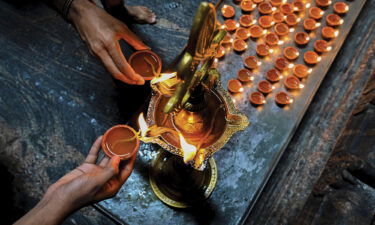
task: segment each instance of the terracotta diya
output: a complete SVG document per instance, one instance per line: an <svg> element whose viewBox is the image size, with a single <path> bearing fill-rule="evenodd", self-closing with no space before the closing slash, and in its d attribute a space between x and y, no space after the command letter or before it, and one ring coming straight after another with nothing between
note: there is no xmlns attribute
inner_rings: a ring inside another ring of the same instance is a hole
<svg viewBox="0 0 375 225"><path fill-rule="evenodd" d="M278 11L277 11L272 14L272 18L275 23L280 23L284 21L284 16L285 16L282 12Z"/></svg>
<svg viewBox="0 0 375 225"><path fill-rule="evenodd" d="M292 5L295 12L301 12L305 10L305 5L301 0L297 0L293 2Z"/></svg>
<svg viewBox="0 0 375 225"><path fill-rule="evenodd" d="M276 59L275 64L275 68L276 68L281 71L285 70L289 68L289 64L290 64L288 60L282 57L280 57Z"/></svg>
<svg viewBox="0 0 375 225"><path fill-rule="evenodd" d="M256 47L256 51L259 56L266 56L270 54L273 50L271 49L270 48L267 44L258 44Z"/></svg>
<svg viewBox="0 0 375 225"><path fill-rule="evenodd" d="M247 28L243 28L241 27L237 29L235 33L236 38L239 39L245 40L249 38L250 36L250 32Z"/></svg>
<svg viewBox="0 0 375 225"><path fill-rule="evenodd" d="M225 48L222 46L221 45L217 51L216 50L215 58L220 58L224 56L225 54Z"/></svg>
<svg viewBox="0 0 375 225"><path fill-rule="evenodd" d="M330 0L317 0L315 1L317 6L322 7L328 7L331 3L332 5L332 1Z"/></svg>
<svg viewBox="0 0 375 225"><path fill-rule="evenodd" d="M305 32L297 32L295 35L294 41L295 39L296 44L301 45L305 45L309 42L310 38L308 34Z"/></svg>
<svg viewBox="0 0 375 225"><path fill-rule="evenodd" d="M272 3L267 2L263 2L259 4L258 7L258 11L262 14L271 14L274 10L275 12L275 7L274 9L272 5L270 4Z"/></svg>
<svg viewBox="0 0 375 225"><path fill-rule="evenodd" d="M306 18L303 23L304 28L305 30L310 31L317 29L321 24L315 21L314 19L310 18Z"/></svg>
<svg viewBox="0 0 375 225"><path fill-rule="evenodd" d="M326 39L331 39L337 37L339 32L333 28L328 26L324 27L322 29L322 37Z"/></svg>
<svg viewBox="0 0 375 225"><path fill-rule="evenodd" d="M294 26L298 24L300 22L300 18L296 17L298 16L294 14L288 14L285 18L285 22L290 26Z"/></svg>
<svg viewBox="0 0 375 225"><path fill-rule="evenodd" d="M317 19L321 19L324 14L324 11L321 9L317 7L311 7L309 10L309 16L314 19L319 20Z"/></svg>
<svg viewBox="0 0 375 225"><path fill-rule="evenodd" d="M349 8L349 6L344 2L336 2L333 7L334 8L334 12L340 14L344 14L348 12Z"/></svg>
<svg viewBox="0 0 375 225"><path fill-rule="evenodd" d="M343 23L343 19L341 19L341 17L336 14L329 14L328 16L327 14L326 21L327 25L330 26L338 26L342 24Z"/></svg>
<svg viewBox="0 0 375 225"><path fill-rule="evenodd" d="M275 100L277 104L282 105L286 105L292 103L293 101L289 96L287 93L284 92L280 92L275 95Z"/></svg>
<svg viewBox="0 0 375 225"><path fill-rule="evenodd" d="M259 82L257 87L260 92L266 94L271 93L274 88L270 82L266 80L263 80Z"/></svg>
<svg viewBox="0 0 375 225"><path fill-rule="evenodd" d="M304 87L304 85L300 83L300 80L294 76L289 76L285 78L284 83L284 84L287 89L294 90L300 89Z"/></svg>
<svg viewBox="0 0 375 225"><path fill-rule="evenodd" d="M285 1L283 0L270 0L270 3L274 6L279 6Z"/></svg>
<svg viewBox="0 0 375 225"><path fill-rule="evenodd" d="M140 74L145 80L151 80L156 76L160 74L162 67L162 62L159 56L155 53L149 50L140 50L142 51L137 51L132 54L129 59L129 63L136 73Z"/></svg>
<svg viewBox="0 0 375 225"><path fill-rule="evenodd" d="M229 33L227 33L224 37L222 41L223 44L228 44L233 42L233 39Z"/></svg>
<svg viewBox="0 0 375 225"><path fill-rule="evenodd" d="M228 82L228 90L233 93L236 93L243 92L243 90L244 90L242 85L240 81L236 79L230 79Z"/></svg>
<svg viewBox="0 0 375 225"><path fill-rule="evenodd" d="M286 47L283 52L285 58L290 59L288 60L293 60L297 58L298 58L299 54L299 52L296 48L289 46L290 47Z"/></svg>
<svg viewBox="0 0 375 225"><path fill-rule="evenodd" d="M275 25L274 29L276 34L280 36L284 36L288 34L289 33L289 29L288 25L287 25L284 23L279 23Z"/></svg>
<svg viewBox="0 0 375 225"><path fill-rule="evenodd" d="M279 43L279 38L275 33L271 32L267 34L266 34L265 38L265 42L269 45L271 46L278 45Z"/></svg>
<svg viewBox="0 0 375 225"><path fill-rule="evenodd" d="M302 64L296 64L293 69L293 74L297 77L302 79L303 78L307 77L310 72L310 69L304 65Z"/></svg>
<svg viewBox="0 0 375 225"><path fill-rule="evenodd" d="M321 58L316 52L312 51L306 51L304 54L304 59L307 64L317 64L321 59Z"/></svg>
<svg viewBox="0 0 375 225"><path fill-rule="evenodd" d="M235 16L235 11L234 7L233 7L229 5L224 5L221 9L222 16L225 18L231 18Z"/></svg>
<svg viewBox="0 0 375 225"><path fill-rule="evenodd" d="M260 60L259 62L258 59L254 56L247 56L249 57L245 58L244 63L245 67L249 68L250 69L254 69L258 68L261 64Z"/></svg>
<svg viewBox="0 0 375 225"><path fill-rule="evenodd" d="M253 0L254 3L258 4L264 1L265 0Z"/></svg>
<svg viewBox="0 0 375 225"><path fill-rule="evenodd" d="M331 50L331 46L329 46L328 42L324 40L316 40L314 44L314 50L319 53L323 53Z"/></svg>
<svg viewBox="0 0 375 225"><path fill-rule="evenodd" d="M288 3L285 3L281 5L280 4L279 8L282 13L287 14L292 14L294 12L294 8L293 8L292 4Z"/></svg>
<svg viewBox="0 0 375 225"><path fill-rule="evenodd" d="M246 83L251 81L254 80L254 76L252 75L251 71L245 68L241 68L243 69L238 70L237 75L238 80L240 80L242 82Z"/></svg>
<svg viewBox="0 0 375 225"><path fill-rule="evenodd" d="M262 105L267 102L266 101L264 96L261 92L255 91L256 92L252 92L249 96L249 100L252 104L257 105Z"/></svg>
<svg viewBox="0 0 375 225"><path fill-rule="evenodd" d="M232 19L227 19L229 20L225 20L224 23L225 29L230 32L236 30L239 26L239 25L236 21Z"/></svg>
<svg viewBox="0 0 375 225"><path fill-rule="evenodd" d="M271 82L275 82L279 81L282 77L281 73L276 69L271 69L267 71L266 75L266 79Z"/></svg>
<svg viewBox="0 0 375 225"><path fill-rule="evenodd" d="M254 38L258 38L264 35L264 29L261 27L257 25L254 25L249 28L250 34L251 37Z"/></svg>
<svg viewBox="0 0 375 225"><path fill-rule="evenodd" d="M244 11L246 12L250 12L254 10L256 8L256 4L252 3L254 2L250 0L242 0L240 4L240 8Z"/></svg>
<svg viewBox="0 0 375 225"><path fill-rule="evenodd" d="M253 22L256 22L251 15L245 14L246 15L242 15L239 19L239 22L241 26L245 27L249 27L255 23Z"/></svg>
<svg viewBox="0 0 375 225"><path fill-rule="evenodd" d="M246 50L247 48L248 47L246 42L242 39L235 39L232 45L233 45L233 49L238 52L242 52Z"/></svg>
<svg viewBox="0 0 375 225"><path fill-rule="evenodd" d="M103 136L101 146L105 154L109 157L111 157L115 155L119 156L121 160L126 160L132 157L135 153L139 147L140 141L135 130L129 126L125 125L116 125L105 132Z"/></svg>
<svg viewBox="0 0 375 225"><path fill-rule="evenodd" d="M258 21L260 26L264 28L268 28L272 26L273 24L274 26L274 22L271 16L267 15L266 15L259 17Z"/></svg>

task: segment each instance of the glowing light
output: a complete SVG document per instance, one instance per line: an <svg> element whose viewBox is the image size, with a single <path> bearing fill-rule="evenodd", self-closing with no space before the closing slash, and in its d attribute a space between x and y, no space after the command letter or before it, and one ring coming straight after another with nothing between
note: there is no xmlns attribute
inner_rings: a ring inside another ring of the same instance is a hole
<svg viewBox="0 0 375 225"><path fill-rule="evenodd" d="M282 0L282 2L284 5L287 1L288 0Z"/></svg>
<svg viewBox="0 0 375 225"><path fill-rule="evenodd" d="M305 6L306 8L310 8L311 7L311 3L307 3Z"/></svg>
<svg viewBox="0 0 375 225"><path fill-rule="evenodd" d="M253 19L252 24L256 24L257 20L255 19Z"/></svg>
<svg viewBox="0 0 375 225"><path fill-rule="evenodd" d="M330 47L329 45L326 50L329 51L333 50L332 49L331 45Z"/></svg>
<svg viewBox="0 0 375 225"><path fill-rule="evenodd" d="M189 144L182 135L183 134L179 133L179 137L180 141L181 149L183 153L183 160L186 164L187 163L193 160L197 152L197 148L193 145Z"/></svg>
<svg viewBox="0 0 375 225"><path fill-rule="evenodd" d="M319 56L317 59L318 62L321 61L321 57Z"/></svg>
<svg viewBox="0 0 375 225"><path fill-rule="evenodd" d="M263 32L261 33L266 34L267 32L267 30L263 30Z"/></svg>
<svg viewBox="0 0 375 225"><path fill-rule="evenodd" d="M290 32L294 32L296 30L294 28L290 28L289 31Z"/></svg>
<svg viewBox="0 0 375 225"><path fill-rule="evenodd" d="M324 15L324 11L320 11L320 15Z"/></svg>
<svg viewBox="0 0 375 225"><path fill-rule="evenodd" d="M215 58L214 61L214 63L218 63L218 58Z"/></svg>
<svg viewBox="0 0 375 225"><path fill-rule="evenodd" d="M239 92L243 92L244 90L244 88L242 86L239 90Z"/></svg>
<svg viewBox="0 0 375 225"><path fill-rule="evenodd" d="M273 49L269 49L269 53L273 53L275 51Z"/></svg>
<svg viewBox="0 0 375 225"><path fill-rule="evenodd" d="M345 7L345 11L348 11L349 10L349 6L346 5Z"/></svg>
<svg viewBox="0 0 375 225"><path fill-rule="evenodd" d="M334 33L334 35L336 38L339 34L339 31L337 29Z"/></svg>
<svg viewBox="0 0 375 225"><path fill-rule="evenodd" d="M221 25L220 27L221 29L225 29L225 25Z"/></svg>
<svg viewBox="0 0 375 225"><path fill-rule="evenodd" d="M293 103L294 101L295 100L291 99L289 100L289 104Z"/></svg>
<svg viewBox="0 0 375 225"><path fill-rule="evenodd" d="M262 102L263 104L267 102L265 101L264 99Z"/></svg>
<svg viewBox="0 0 375 225"><path fill-rule="evenodd" d="M238 23L236 23L236 28L239 28L240 26L240 24Z"/></svg>
<svg viewBox="0 0 375 225"><path fill-rule="evenodd" d="M273 85L272 87L273 91L275 88Z"/></svg>
<svg viewBox="0 0 375 225"><path fill-rule="evenodd" d="M317 23L316 22L315 27L320 27L321 25L321 23Z"/></svg>
<svg viewBox="0 0 375 225"><path fill-rule="evenodd" d="M297 11L299 9L296 7L294 7L294 11Z"/></svg>
<svg viewBox="0 0 375 225"><path fill-rule="evenodd" d="M332 1L329 1L328 4L332 4Z"/></svg>
<svg viewBox="0 0 375 225"><path fill-rule="evenodd" d="M284 41L280 40L278 41L278 45L280 45L284 44Z"/></svg>
<svg viewBox="0 0 375 225"><path fill-rule="evenodd" d="M227 5L225 5L224 4L223 9L225 9L229 6Z"/></svg>
<svg viewBox="0 0 375 225"><path fill-rule="evenodd" d="M288 69L289 67L290 69L294 67L294 65L295 64L291 63L288 65Z"/></svg>
<svg viewBox="0 0 375 225"><path fill-rule="evenodd" d="M272 20L271 25L274 25L276 23L273 21Z"/></svg>
<svg viewBox="0 0 375 225"><path fill-rule="evenodd" d="M305 87L303 84L300 84L299 87L301 89Z"/></svg>
<svg viewBox="0 0 375 225"><path fill-rule="evenodd" d="M306 40L309 41L310 39L310 37L306 37Z"/></svg>
<svg viewBox="0 0 375 225"><path fill-rule="evenodd" d="M276 11L276 7L272 7L272 11Z"/></svg>
<svg viewBox="0 0 375 225"><path fill-rule="evenodd" d="M297 52L296 55L299 56L299 52Z"/></svg>
<svg viewBox="0 0 375 225"><path fill-rule="evenodd" d="M231 43L233 43L234 39L232 38L228 41Z"/></svg>
<svg viewBox="0 0 375 225"><path fill-rule="evenodd" d="M257 63L258 67L259 66L263 63L259 61Z"/></svg>
<svg viewBox="0 0 375 225"><path fill-rule="evenodd" d="M284 77L281 75L280 74L279 79L282 79Z"/></svg>
<svg viewBox="0 0 375 225"><path fill-rule="evenodd" d="M140 128L140 131L141 137L145 137L147 133L148 129L148 126L145 120L143 113L141 113L138 118L138 124Z"/></svg>
<svg viewBox="0 0 375 225"><path fill-rule="evenodd" d="M249 48L248 47L247 43L245 46L245 49Z"/></svg>
<svg viewBox="0 0 375 225"><path fill-rule="evenodd" d="M254 80L254 76L251 76L250 79L252 82Z"/></svg>
<svg viewBox="0 0 375 225"><path fill-rule="evenodd" d="M344 20L342 19L340 19L339 24L343 24Z"/></svg>
<svg viewBox="0 0 375 225"><path fill-rule="evenodd" d="M288 17L286 16L282 17L284 18L284 20Z"/></svg>
<svg viewBox="0 0 375 225"><path fill-rule="evenodd" d="M151 84L155 84L161 82L162 82L176 76L178 74L175 72L171 72L173 73L161 73L161 75L152 79L151 82Z"/></svg>
<svg viewBox="0 0 375 225"><path fill-rule="evenodd" d="M301 20L301 18L297 18L297 22L300 22Z"/></svg>
<svg viewBox="0 0 375 225"><path fill-rule="evenodd" d="M254 4L253 3L252 8L254 8L258 5Z"/></svg>
<svg viewBox="0 0 375 225"><path fill-rule="evenodd" d="M309 68L307 72L310 74L312 72L312 68Z"/></svg>

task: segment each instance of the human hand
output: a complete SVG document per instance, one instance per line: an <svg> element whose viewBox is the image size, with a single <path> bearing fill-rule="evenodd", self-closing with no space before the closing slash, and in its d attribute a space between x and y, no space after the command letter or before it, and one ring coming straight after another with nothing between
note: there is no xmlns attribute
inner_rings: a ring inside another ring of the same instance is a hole
<svg viewBox="0 0 375 225"><path fill-rule="evenodd" d="M115 78L129 84L143 85L145 81L142 76L136 73L126 60L122 52L118 41L121 39L125 40L130 45L137 50L149 49L125 24L113 17L102 9L98 7L93 3L87 0L74 0L70 9L68 17L72 21L79 33L82 39L88 46L91 53L97 56L112 75Z"/></svg>

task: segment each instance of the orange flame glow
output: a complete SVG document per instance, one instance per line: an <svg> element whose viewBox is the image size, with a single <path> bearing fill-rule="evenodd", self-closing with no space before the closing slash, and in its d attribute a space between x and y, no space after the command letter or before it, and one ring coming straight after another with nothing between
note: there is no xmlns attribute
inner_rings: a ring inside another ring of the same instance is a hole
<svg viewBox="0 0 375 225"><path fill-rule="evenodd" d="M187 142L181 133L179 133L180 142L181 148L183 152L183 157L184 163L187 163L191 161L195 158L197 152L197 148L195 146L188 143Z"/></svg>
<svg viewBox="0 0 375 225"><path fill-rule="evenodd" d="M143 113L142 112L139 116L138 121L138 126L139 124L141 138L146 136L146 135L148 131L148 126L145 120Z"/></svg>
<svg viewBox="0 0 375 225"><path fill-rule="evenodd" d="M173 73L161 73L161 75L152 79L151 82L151 84L155 84L169 79L176 76L177 73L175 72L171 72Z"/></svg>

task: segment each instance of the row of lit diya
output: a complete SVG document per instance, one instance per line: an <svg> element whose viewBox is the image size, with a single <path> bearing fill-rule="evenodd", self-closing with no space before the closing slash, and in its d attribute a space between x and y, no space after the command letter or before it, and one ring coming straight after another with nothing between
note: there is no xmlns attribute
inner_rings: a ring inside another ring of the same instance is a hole
<svg viewBox="0 0 375 225"><path fill-rule="evenodd" d="M238 23L233 18L236 12L233 6L228 5L224 5L220 11L225 19L224 24L225 29L229 32L234 32L235 40L229 34L224 38L223 44L232 43L233 49L237 52L244 52L248 47L246 41L250 37L255 39L264 37L264 43L256 45L256 52L258 56L263 57L273 53L275 46L283 45L284 41L280 39L296 29L292 28L297 25L302 19L295 15L309 8L309 18L304 19L303 26L306 32L297 32L294 36L294 40L297 46L302 46L307 45L310 39L308 32L312 32L322 25L318 22L323 16L325 11L321 8L327 7L333 3L329 0L316 0L317 7L311 7L310 3L305 4L302 0L295 0L292 4L288 3L284 0L271 0L268 2L261 0L243 0L238 2L243 12L252 12L256 7L261 15L256 21L250 14L245 14L240 17ZM288 69L293 69L293 75L286 77L284 84L287 90L296 90L304 87L299 80L306 77L311 73L312 69L302 64L293 64L288 61L298 59L299 53L297 48L290 46L283 49L283 56L276 59L275 64L275 68L266 72L266 80L260 81L257 86L258 91L251 93L249 97L250 102L255 105L263 105L266 101L264 97L274 89L272 83L278 82L282 77L281 73ZM322 58L318 55L333 49L326 40L334 38L338 35L338 31L334 27L341 25L344 21L339 15L345 14L349 9L348 5L343 2L336 2L333 7L335 14L330 14L326 16L326 22L327 26L322 28L322 36L324 40L316 40L314 44L314 51L306 51L304 54L304 60L307 65L316 65ZM237 73L237 79L232 79L228 81L228 90L233 93L244 92L243 84L254 80L251 70L257 69L261 63L256 56L250 56L244 59L245 68L241 69ZM285 105L294 102L286 92L280 92L275 95L275 102L280 105ZM225 49L222 45L216 55L217 59L225 56ZM273 27L275 32L269 32L269 29Z"/></svg>

